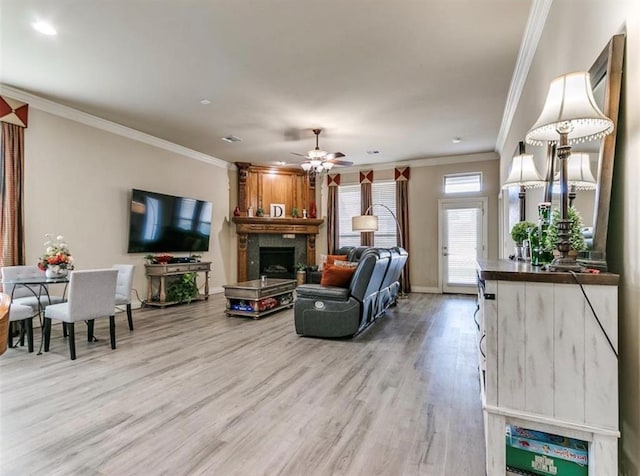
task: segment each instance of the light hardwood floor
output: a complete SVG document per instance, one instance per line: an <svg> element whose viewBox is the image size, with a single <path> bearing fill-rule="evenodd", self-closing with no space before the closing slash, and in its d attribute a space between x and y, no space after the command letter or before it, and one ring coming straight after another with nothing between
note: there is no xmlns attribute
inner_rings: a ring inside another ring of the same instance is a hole
<svg viewBox="0 0 640 476"><path fill-rule="evenodd" d="M96 320L96 335L101 341L87 344L85 325L76 326L77 360L71 362L60 326L53 326L51 352L42 355L28 354L25 347L7 350L0 360L0 474L5 475L263 475L424 475L479 476L484 474L484 449L473 316L475 297L413 294L355 340L327 340L298 337L293 328L293 310L288 310L257 320L225 316L222 295L212 296L209 301L161 309L134 310L135 331L128 332L125 314L117 314L117 350L109 348L108 319Z"/></svg>

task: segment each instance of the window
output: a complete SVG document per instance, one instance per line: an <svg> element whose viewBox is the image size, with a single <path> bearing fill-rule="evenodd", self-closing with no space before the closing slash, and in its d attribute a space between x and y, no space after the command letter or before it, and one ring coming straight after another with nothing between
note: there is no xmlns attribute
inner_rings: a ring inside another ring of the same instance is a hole
<svg viewBox="0 0 640 476"><path fill-rule="evenodd" d="M339 240L338 247L349 246L360 246L360 232L353 232L352 227L351 218L361 214L360 203L360 185L347 185L339 187L338 196L338 205L339 209L338 213L339 221Z"/></svg>
<svg viewBox="0 0 640 476"><path fill-rule="evenodd" d="M374 246L386 248L397 246L397 226L394 217L385 209L374 204L381 204L387 206L397 217L395 184L392 180L387 182L378 182L372 184L372 202L374 206L371 213L378 215L378 231L374 233Z"/></svg>
<svg viewBox="0 0 640 476"><path fill-rule="evenodd" d="M373 207L369 214L374 214L378 216L378 230L374 234L374 245L378 247L392 247L397 245L397 226L393 216L384 208L375 204L381 204L386 206L396 214L395 182L391 181L384 182L373 182L372 187L372 199ZM346 185L339 187L338 201L339 207L339 247L348 246L360 246L360 232L353 232L351 220L353 216L361 215L361 185Z"/></svg>
<svg viewBox="0 0 640 476"><path fill-rule="evenodd" d="M480 171L475 173L444 175L444 190L445 194L452 194L472 192L481 192L481 183L482 175Z"/></svg>

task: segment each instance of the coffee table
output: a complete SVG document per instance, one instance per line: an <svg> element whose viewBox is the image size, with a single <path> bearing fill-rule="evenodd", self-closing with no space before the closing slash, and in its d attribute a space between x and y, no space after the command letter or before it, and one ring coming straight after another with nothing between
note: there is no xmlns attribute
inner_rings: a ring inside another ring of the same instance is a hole
<svg viewBox="0 0 640 476"><path fill-rule="evenodd" d="M285 308L290 308L294 305L295 296L296 280L284 279L267 278L263 279L254 280L223 286L226 300L226 313L228 317L232 315L250 317L257 319Z"/></svg>

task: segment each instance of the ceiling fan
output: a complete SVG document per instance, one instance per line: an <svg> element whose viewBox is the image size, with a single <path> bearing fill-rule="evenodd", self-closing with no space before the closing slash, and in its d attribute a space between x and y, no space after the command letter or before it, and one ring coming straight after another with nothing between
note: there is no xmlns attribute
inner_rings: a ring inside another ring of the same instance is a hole
<svg viewBox="0 0 640 476"><path fill-rule="evenodd" d="M313 129L316 139L316 144L315 149L309 151L306 155L292 152L293 155L304 157L308 159L301 163L301 167L306 171L320 172L330 170L334 165L339 166L350 166L354 164L351 161L339 160L340 158L345 157L345 154L338 152L329 153L319 148L319 136L323 129Z"/></svg>

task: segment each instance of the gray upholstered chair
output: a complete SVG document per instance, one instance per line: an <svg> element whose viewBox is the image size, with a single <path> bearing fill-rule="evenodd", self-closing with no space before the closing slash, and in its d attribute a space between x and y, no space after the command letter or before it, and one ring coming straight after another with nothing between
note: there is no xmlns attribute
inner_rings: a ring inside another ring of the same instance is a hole
<svg viewBox="0 0 640 476"><path fill-rule="evenodd" d="M1 336L0 337L0 356L6 350L6 346L13 347L13 339L11 333L10 322L21 322L21 334L26 331L28 347L29 352L34 352L33 325L33 318L38 314L31 307L24 305L12 303L10 295L6 294L0 294L1 308L5 310L0 312L0 318L5 319L0 327ZM6 311L6 316L1 315Z"/></svg>
<svg viewBox="0 0 640 476"><path fill-rule="evenodd" d="M74 324L78 321L87 321L88 327L88 342L94 341L94 319L109 316L111 348L116 349L115 330L115 304L116 286L118 270L114 269L100 269L96 270L73 271L70 275L68 302L50 305L45 308L44 323L44 348L45 352L49 351L52 319L59 320L66 324L69 335L70 360L75 360L76 356L75 343L75 331Z"/></svg>
<svg viewBox="0 0 640 476"><path fill-rule="evenodd" d="M126 309L128 321L129 330L134 330L132 317L131 298L134 270L135 269L134 265L122 264L117 264L112 267L118 270L117 286L116 291L116 298L115 302L117 306L126 305Z"/></svg>
<svg viewBox="0 0 640 476"><path fill-rule="evenodd" d="M3 292L12 296L12 304L19 304L29 306L36 312L48 305L60 303L64 301L64 297L50 295L46 284L28 286L20 285L3 284ZM34 265L24 265L22 266L12 266L1 268L2 278L4 282L8 281L35 278L44 278L44 272Z"/></svg>

